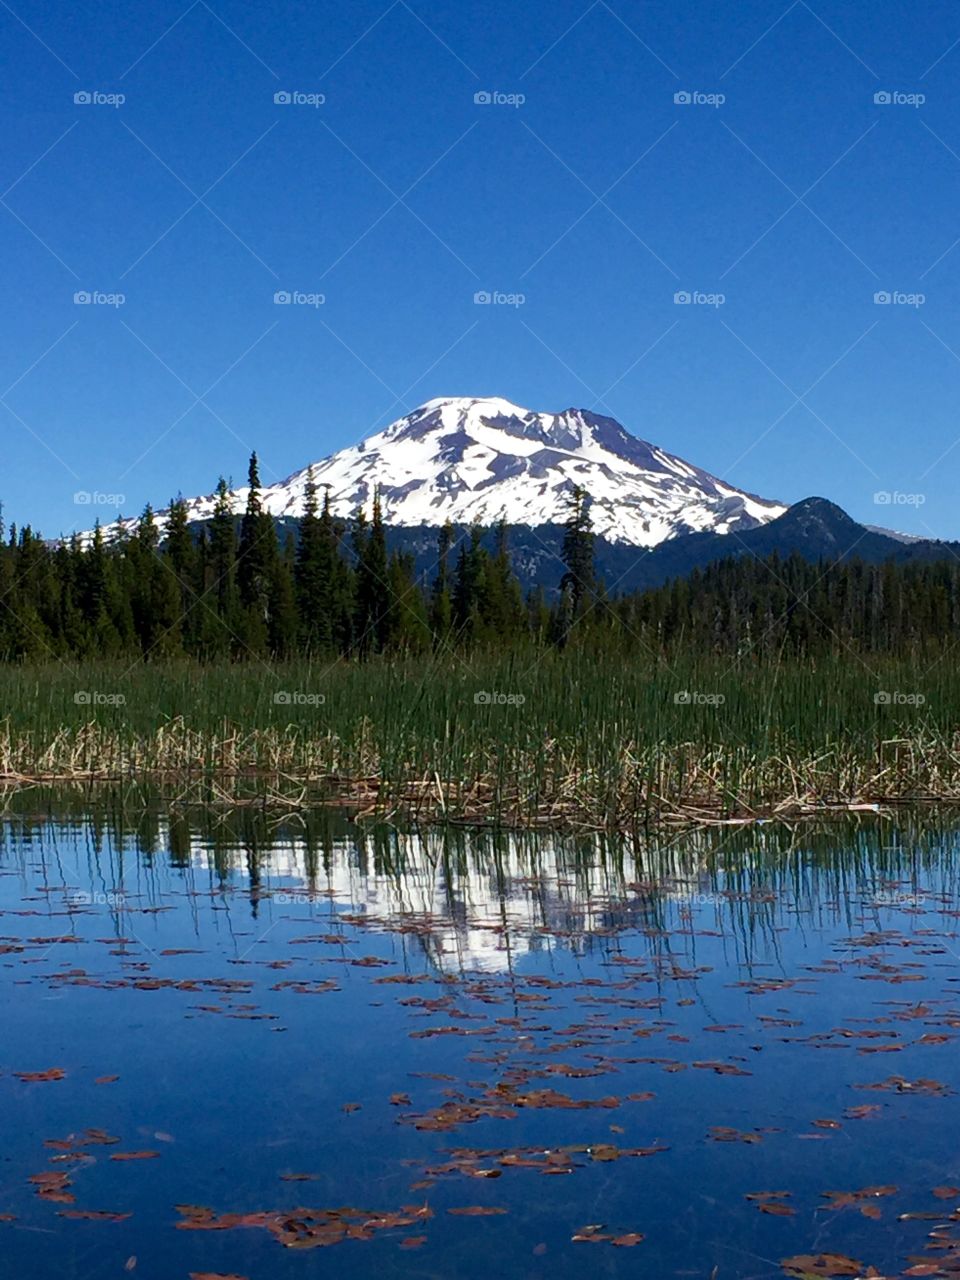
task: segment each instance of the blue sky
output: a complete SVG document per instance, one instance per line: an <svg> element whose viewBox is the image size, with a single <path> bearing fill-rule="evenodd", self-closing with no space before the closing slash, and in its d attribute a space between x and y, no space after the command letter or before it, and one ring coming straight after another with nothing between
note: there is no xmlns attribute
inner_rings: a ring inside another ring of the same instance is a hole
<svg viewBox="0 0 960 1280"><path fill-rule="evenodd" d="M220 472L241 482L253 446L269 482L353 442L435 395L501 395L539 411L580 405L617 416L630 430L752 491L791 502L814 493L833 498L861 521L960 538L960 220L960 10L944 0L908 8L891 0L698 2L357 0L349 5L215 1L65 5L16 0L0 5L0 100L5 123L0 206L5 304L0 313L0 491L8 518L53 533L90 525L91 511L74 503L76 491L123 495L123 513L212 489ZM324 296L322 305L274 303L276 292ZM520 305L474 303L479 291L523 297Z"/></svg>

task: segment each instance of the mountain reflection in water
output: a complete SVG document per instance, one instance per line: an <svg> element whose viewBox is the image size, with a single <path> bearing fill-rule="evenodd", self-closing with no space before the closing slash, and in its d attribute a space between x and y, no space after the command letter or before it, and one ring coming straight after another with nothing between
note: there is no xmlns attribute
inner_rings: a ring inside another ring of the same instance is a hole
<svg viewBox="0 0 960 1280"><path fill-rule="evenodd" d="M142 1276L303 1280L306 1250L336 1248L329 1262L345 1280L430 1276L485 1280L492 1266L509 1277L574 1280L588 1264L606 1276L642 1274L745 1280L768 1275L954 1275L960 1267L960 1174L954 1136L960 1123L960 835L951 822L879 817L819 827L770 824L618 838L365 828L319 814L276 818L256 808L174 810L30 792L11 801L0 827L0 1126L5 1136L0 1193L1 1274L40 1280L106 1280L127 1268Z"/></svg>

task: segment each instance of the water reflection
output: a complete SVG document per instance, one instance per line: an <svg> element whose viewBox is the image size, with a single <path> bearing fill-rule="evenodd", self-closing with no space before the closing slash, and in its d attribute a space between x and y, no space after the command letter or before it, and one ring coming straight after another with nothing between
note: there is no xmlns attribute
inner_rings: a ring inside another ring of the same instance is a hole
<svg viewBox="0 0 960 1280"><path fill-rule="evenodd" d="M781 932L837 927L881 928L886 919L915 930L951 910L957 891L956 831L908 815L897 822L875 818L818 827L765 824L617 837L446 830L362 829L324 814L279 818L254 810L170 812L155 803L146 809L77 800L74 814L57 794L50 810L10 811L0 831L0 868L40 870L47 886L61 884L65 902L74 909L94 905L108 909L118 923L134 901L156 908L183 891L230 892L233 913L246 898L251 919L258 922L350 904L368 927L413 938L440 971L507 971L525 956L561 947L576 955L617 950L620 934L640 930L653 948L675 934L713 932L731 948L730 961L747 966L777 957Z"/></svg>
<svg viewBox="0 0 960 1280"><path fill-rule="evenodd" d="M338 1276L487 1278L492 1265L509 1276L575 1280L586 1262L608 1276L756 1277L783 1274L780 1259L841 1255L842 1274L897 1275L928 1260L928 1233L943 1221L935 1260L960 1269L960 1177L953 1136L960 1121L960 869L958 828L905 814L817 826L762 825L619 837L366 828L326 815L273 815L260 809L178 808L155 797L36 793L12 799L0 827L0 1125L5 1135L0 1211L1 1273L38 1280L108 1280L136 1257L136 1275L303 1278L303 1249L334 1247Z"/></svg>

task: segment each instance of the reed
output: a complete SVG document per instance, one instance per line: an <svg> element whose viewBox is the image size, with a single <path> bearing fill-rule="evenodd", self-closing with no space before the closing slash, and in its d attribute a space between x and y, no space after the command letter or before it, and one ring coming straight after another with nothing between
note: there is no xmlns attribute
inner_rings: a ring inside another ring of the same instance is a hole
<svg viewBox="0 0 960 1280"><path fill-rule="evenodd" d="M732 663L706 654L659 660L549 651L389 661L202 666L187 662L130 666L117 663L0 667L0 774L10 785L53 780L167 779L171 786L198 785L235 799L242 790L286 804L338 803L364 811L521 824L572 822L611 828L642 820L743 818L857 803L960 798L960 672L951 664L836 657L813 663Z"/></svg>

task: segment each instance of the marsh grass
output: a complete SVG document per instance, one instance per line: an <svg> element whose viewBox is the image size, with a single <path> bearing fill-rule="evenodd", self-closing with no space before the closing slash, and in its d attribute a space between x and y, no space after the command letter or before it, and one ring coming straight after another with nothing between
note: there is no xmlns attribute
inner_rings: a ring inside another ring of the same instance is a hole
<svg viewBox="0 0 960 1280"><path fill-rule="evenodd" d="M843 804L960 797L960 674L949 659L936 664L844 657L800 664L733 664L715 657L690 657L669 662L549 652L456 659L218 666L90 664L0 668L0 773L11 786L39 780L167 779L172 785L205 785L226 798L245 785L281 804L338 803L363 811L523 823L573 822L611 828L642 819L741 817Z"/></svg>

